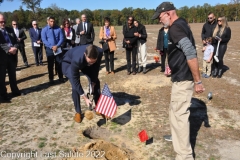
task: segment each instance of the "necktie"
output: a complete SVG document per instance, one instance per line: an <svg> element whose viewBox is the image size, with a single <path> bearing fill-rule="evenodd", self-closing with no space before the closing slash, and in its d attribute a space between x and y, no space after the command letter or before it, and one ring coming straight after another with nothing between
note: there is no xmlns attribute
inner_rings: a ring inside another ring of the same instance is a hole
<svg viewBox="0 0 240 160"><path fill-rule="evenodd" d="M2 32L4 36L5 40L10 48L11 45L12 46L11 42L8 35L7 34L5 30L2 30Z"/></svg>
<svg viewBox="0 0 240 160"><path fill-rule="evenodd" d="M36 29L35 30L35 31L38 35L38 30Z"/></svg>

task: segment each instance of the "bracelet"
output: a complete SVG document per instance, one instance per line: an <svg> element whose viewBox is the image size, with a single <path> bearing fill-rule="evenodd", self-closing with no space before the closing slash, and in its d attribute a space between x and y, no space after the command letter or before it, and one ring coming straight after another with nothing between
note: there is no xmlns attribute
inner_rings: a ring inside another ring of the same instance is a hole
<svg viewBox="0 0 240 160"><path fill-rule="evenodd" d="M202 81L198 81L200 82L193 82L196 84L202 84Z"/></svg>

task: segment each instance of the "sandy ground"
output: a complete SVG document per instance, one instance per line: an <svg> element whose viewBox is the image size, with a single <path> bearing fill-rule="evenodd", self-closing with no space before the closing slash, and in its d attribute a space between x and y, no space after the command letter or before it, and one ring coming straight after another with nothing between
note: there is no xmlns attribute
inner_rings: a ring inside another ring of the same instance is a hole
<svg viewBox="0 0 240 160"><path fill-rule="evenodd" d="M31 159L81 159L85 160L98 159L107 159L116 160L120 159L159 160L172 160L176 156L171 143L164 140L163 136L170 133L168 115L168 107L170 100L171 83L170 78L159 72L161 68L159 63L155 63L153 57L158 55L155 50L157 35L161 25L146 26L148 34L148 40L147 44L148 58L147 74L126 75L126 57L124 49L121 46L122 40L121 27L116 27L118 36L117 43L118 48L115 53L115 75L105 75L105 70L104 57L103 59L99 75L101 83L101 87L107 83L118 105L118 110L114 118L106 123L101 117L96 116L90 121L84 118L82 123L78 124L73 121L73 117L75 113L71 96L71 86L69 82L52 86L48 86L48 80L47 65L36 67L34 64L34 58L31 50L29 38L27 39L26 44L27 57L31 65L28 69L23 66L22 59L20 55L17 76L19 88L28 94L24 96L12 98L11 103L0 103L0 159L18 159L12 157L20 154L21 159L28 159L31 152ZM240 27L240 22L230 22L229 24L232 30L232 38L229 44L224 60L226 71L221 79L215 79L211 78L202 80L206 90L203 94L198 95L194 94L194 98L201 100L204 104L209 120L210 128L204 127L199 119L200 125L197 131L197 139L195 147L196 160L240 160L240 138L239 134L240 118L239 106L240 102L240 78L238 68L240 60L240 37L239 33ZM195 38L200 66L200 71L202 67L202 58L200 33L203 24L190 24L192 30ZM100 130L95 138L91 139L83 135L83 132L90 127L97 128ZM138 134L143 129L147 131L149 138L148 144L140 142ZM192 117L195 118L203 113L200 108L198 111L192 111ZM80 81L84 84L84 88L87 92L87 82L86 78L82 76ZM207 101L207 95L210 90L213 94L213 100ZM83 101L83 111L88 110ZM94 44L98 45L98 35ZM8 85L8 93L12 93ZM96 34L97 36L99 28L96 28ZM46 57L44 52L44 59L46 62Z"/></svg>

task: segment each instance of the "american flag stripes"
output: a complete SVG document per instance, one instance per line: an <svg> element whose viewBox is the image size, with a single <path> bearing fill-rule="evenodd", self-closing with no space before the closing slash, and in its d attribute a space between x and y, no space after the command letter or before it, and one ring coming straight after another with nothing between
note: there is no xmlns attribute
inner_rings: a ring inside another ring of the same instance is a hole
<svg viewBox="0 0 240 160"><path fill-rule="evenodd" d="M105 84L99 99L96 106L96 112L98 112L106 116L107 117L108 117L112 118L115 114L117 109L117 105L109 89L107 84Z"/></svg>

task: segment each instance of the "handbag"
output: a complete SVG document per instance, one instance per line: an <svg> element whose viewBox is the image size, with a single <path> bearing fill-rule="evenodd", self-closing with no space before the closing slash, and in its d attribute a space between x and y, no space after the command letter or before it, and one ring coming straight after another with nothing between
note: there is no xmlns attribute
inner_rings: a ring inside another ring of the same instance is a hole
<svg viewBox="0 0 240 160"><path fill-rule="evenodd" d="M102 46L103 51L105 51L109 50L109 46L107 41L103 43Z"/></svg>

